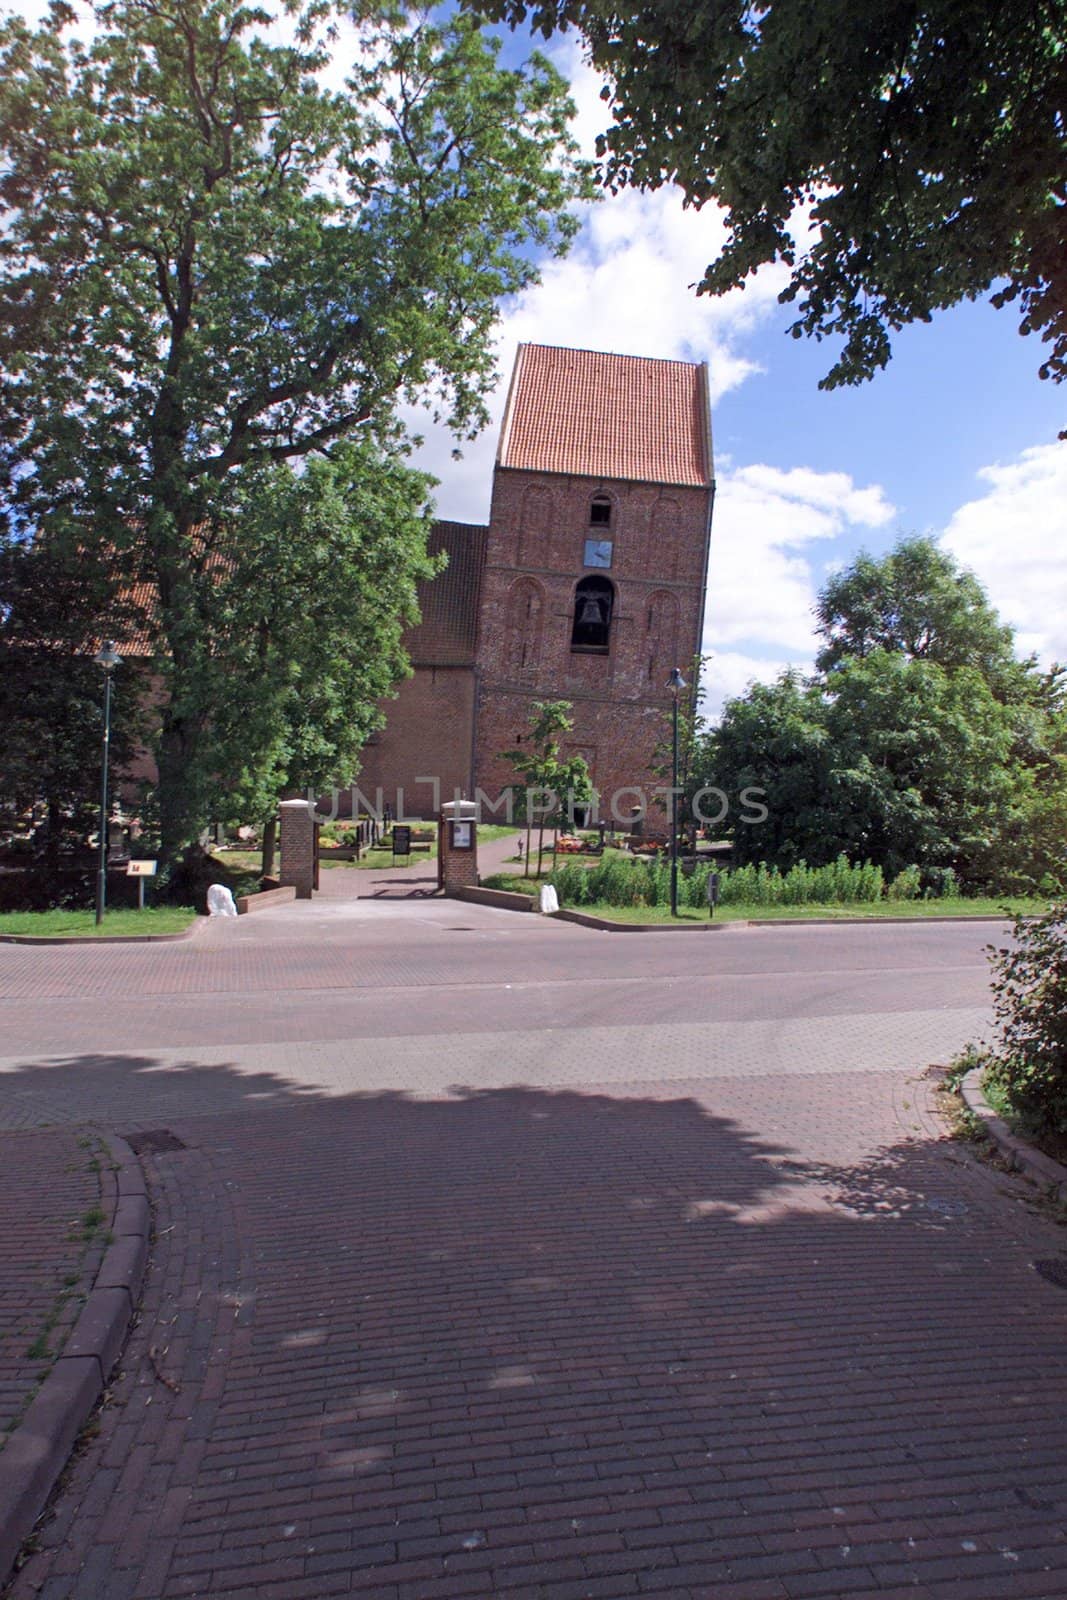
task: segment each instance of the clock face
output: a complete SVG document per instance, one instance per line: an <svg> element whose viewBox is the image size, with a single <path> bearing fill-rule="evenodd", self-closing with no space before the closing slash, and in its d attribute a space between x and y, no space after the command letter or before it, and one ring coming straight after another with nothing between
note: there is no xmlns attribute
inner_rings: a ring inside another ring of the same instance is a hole
<svg viewBox="0 0 1067 1600"><path fill-rule="evenodd" d="M612 567L613 544L612 540L594 539L587 539L585 543L584 566L603 569Z"/></svg>

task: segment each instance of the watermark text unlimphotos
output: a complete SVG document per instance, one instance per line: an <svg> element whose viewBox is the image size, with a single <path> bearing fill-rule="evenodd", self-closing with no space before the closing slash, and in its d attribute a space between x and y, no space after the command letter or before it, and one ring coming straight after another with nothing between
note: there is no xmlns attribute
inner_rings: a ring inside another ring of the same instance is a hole
<svg viewBox="0 0 1067 1600"><path fill-rule="evenodd" d="M511 827L553 823L575 828L625 829L644 822L649 816L667 818L673 795L681 802L686 791L668 786L624 786L608 794L594 790L590 797L571 790L561 793L546 787L506 786L492 796L479 787L471 797L457 789L449 795L438 777L420 775L414 782L422 792L418 797L406 795L403 787L397 787L395 806L386 802L381 786L368 795L355 784L345 789L334 788L328 797L309 792L306 799L315 805L320 821L367 815L377 822L413 823L440 812L444 798L473 808L474 821ZM688 798L686 807L689 817L702 827L716 827L727 824L758 825L768 819L769 809L762 803L767 791L761 787L747 786L734 799L722 788L707 785Z"/></svg>

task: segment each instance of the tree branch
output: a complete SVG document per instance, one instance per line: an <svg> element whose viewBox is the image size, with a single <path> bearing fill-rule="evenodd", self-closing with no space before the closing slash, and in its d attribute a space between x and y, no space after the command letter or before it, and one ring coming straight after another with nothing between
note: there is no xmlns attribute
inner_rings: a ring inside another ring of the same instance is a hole
<svg viewBox="0 0 1067 1600"><path fill-rule="evenodd" d="M249 441L255 434L252 424L255 418L275 406L313 393L329 381L340 358L355 348L363 334L362 318L347 323L342 337L325 349L317 362L286 381L255 391L236 406L231 421L229 435L224 446L216 455L206 458L191 468L191 480L206 475L221 479L234 466L247 459L252 452ZM284 448L284 454L277 459L299 454L301 450L287 446L268 449ZM360 415L355 421L367 420Z"/></svg>

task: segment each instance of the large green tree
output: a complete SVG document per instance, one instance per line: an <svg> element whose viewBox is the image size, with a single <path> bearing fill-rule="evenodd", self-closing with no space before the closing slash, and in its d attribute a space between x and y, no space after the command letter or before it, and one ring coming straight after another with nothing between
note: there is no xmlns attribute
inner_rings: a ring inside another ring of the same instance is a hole
<svg viewBox="0 0 1067 1600"><path fill-rule="evenodd" d="M263 870L269 871L278 795L319 793L353 778L366 737L383 721L379 705L409 669L402 643L403 627L418 617L416 582L437 572L440 560L426 555L428 479L370 441L358 436L310 458L300 474L288 463L263 463L233 476L231 503L213 541L214 560L198 583L198 611L213 648L199 660L202 676L190 685L191 700L201 711L200 744L203 756L193 775L204 791L187 797L190 809L229 822L262 821L267 845Z"/></svg>
<svg viewBox="0 0 1067 1600"><path fill-rule="evenodd" d="M987 0L888 0L865 6L834 0L774 0L761 6L730 0L471 0L483 16L530 22L546 34L571 25L583 33L592 62L606 75L613 122L600 141L607 185L679 183L691 203L719 202L726 210L727 242L699 287L717 294L741 284L764 263L781 260L792 272L781 299L799 306L793 334L844 340L823 387L862 381L888 362L892 331L990 291L995 304L1017 303L1023 332L1036 331L1047 344L1041 375L1067 377L1067 173L1064 108L1067 91L1067 9L1063 0L1035 0L1026 6Z"/></svg>
<svg viewBox="0 0 1067 1600"><path fill-rule="evenodd" d="M258 538L246 573L235 484L243 474L305 461L359 432L368 445L358 463L373 475L396 451L396 405L429 395L460 438L481 427L493 371L493 328L500 298L534 281L540 249L563 250L575 226L569 204L587 181L571 157L564 85L543 59L508 71L469 19L434 24L391 7L361 18L345 89L324 80L342 13L324 2L286 8L280 20L231 0L115 0L96 9L97 30L87 47L78 43L70 9L58 0L38 31L15 19L0 27L0 505L17 539L63 540L91 561L115 555L127 576L144 578L156 593L157 668L162 680L159 805L164 854L177 853L205 822L205 793L221 771L215 731L219 612L210 585L224 569L234 590L261 579ZM419 574L422 557L406 539L395 550L401 584Z"/></svg>
<svg viewBox="0 0 1067 1600"><path fill-rule="evenodd" d="M721 789L730 808L720 830L733 833L735 861L739 864L766 861L787 869L803 859L814 865L834 859L842 846L827 829L827 810L832 807L828 783L832 760L823 697L817 686L806 684L798 671L786 671L772 684L753 684L747 693L727 702L717 728L707 729L697 743L689 782L696 791L706 786ZM768 812L758 827L742 821L740 796L749 789L759 790Z"/></svg>
<svg viewBox="0 0 1067 1600"><path fill-rule="evenodd" d="M910 537L881 558L862 553L848 568L830 578L821 592L815 608L818 630L824 642L815 662L820 671L832 671L851 658L863 658L878 648L951 668L975 666L990 683L1008 693L1020 687L1020 666L1014 651L1012 629L1001 623L979 580L930 538Z"/></svg>
<svg viewBox="0 0 1067 1600"><path fill-rule="evenodd" d="M977 580L928 541L907 540L879 560L865 555L826 584L815 611L825 643L811 680L793 671L728 703L718 728L708 731L700 747L696 777L727 792L737 819L739 798L747 787L764 789L768 816L760 823L740 821L734 832L735 856L742 862L766 860L786 869L800 860L823 865L843 851L855 860L872 859L892 877L909 865L919 865L931 885L951 868L968 887L1053 888L1065 880L1067 854L1058 829L1067 810L1067 729L1060 669L1047 673L1014 655L1012 631L1001 623Z"/></svg>

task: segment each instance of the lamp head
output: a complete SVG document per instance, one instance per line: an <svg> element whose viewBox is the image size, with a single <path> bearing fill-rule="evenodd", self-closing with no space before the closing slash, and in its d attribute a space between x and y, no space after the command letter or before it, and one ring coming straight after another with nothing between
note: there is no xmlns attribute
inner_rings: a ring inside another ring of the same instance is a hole
<svg viewBox="0 0 1067 1600"><path fill-rule="evenodd" d="M671 693L676 695L687 686L678 667L677 666L672 669L667 683L667 687Z"/></svg>
<svg viewBox="0 0 1067 1600"><path fill-rule="evenodd" d="M105 673L110 674L118 665L122 664L122 659L116 649L114 642L109 641L105 643L101 649L94 657L94 661Z"/></svg>

